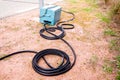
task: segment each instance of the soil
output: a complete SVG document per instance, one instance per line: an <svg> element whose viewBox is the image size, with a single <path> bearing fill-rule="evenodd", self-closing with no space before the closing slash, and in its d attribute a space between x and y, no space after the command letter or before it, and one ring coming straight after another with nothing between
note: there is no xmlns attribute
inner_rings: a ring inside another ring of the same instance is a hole
<svg viewBox="0 0 120 80"><path fill-rule="evenodd" d="M95 15L103 11L96 7L93 11L87 12L82 9L84 8L92 6L90 5L86 2L82 0L77 3L71 3L67 1L64 1L56 4L64 7L64 9L68 10L68 11L72 9L77 9L76 11L72 11L75 13L76 19L72 22L75 26L75 28L71 30L66 30L66 36L63 38L66 40L72 45L75 50L77 56L77 60L75 66L68 72L64 74L57 76L49 77L40 75L33 70L31 62L35 54L31 54L27 53L15 55L4 60L0 61L0 80L114 80L115 76L115 72L109 73L105 72L103 69L103 64L104 66L106 60L112 59L115 55L109 51L109 43L106 39L103 32L104 30L105 24L102 23L99 18L98 19ZM40 51L48 48L52 48L59 49L66 52L70 57L71 61L73 60L73 57L71 52L69 48L61 41L60 40L52 41L44 39L39 35L39 30L42 29L42 25L39 23L32 20L34 17L38 17L39 15L39 9L38 9L20 14L6 18L2 20L0 20L0 56L3 56L17 51L26 50L31 50ZM70 18L68 14L64 13L62 13L62 19L60 20L68 19ZM59 64L59 60L57 60L51 56L52 57L47 59L51 61L52 64L58 62Z"/></svg>

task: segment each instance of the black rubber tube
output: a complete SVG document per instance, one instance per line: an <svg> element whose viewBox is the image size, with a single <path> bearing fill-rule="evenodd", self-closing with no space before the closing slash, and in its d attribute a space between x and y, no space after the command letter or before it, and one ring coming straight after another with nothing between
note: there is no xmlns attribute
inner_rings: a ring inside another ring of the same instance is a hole
<svg viewBox="0 0 120 80"><path fill-rule="evenodd" d="M72 21L74 18L74 14L69 12L63 11L65 12L73 15L73 18L69 20L60 22L55 25L58 27L54 28L56 27L50 28L46 28L46 25L48 24L44 24L44 28L40 30L40 36L46 39L51 40L55 40L59 39L63 41L71 50L73 54L74 59L73 62L71 62L69 56L63 51L55 49L46 49L39 52L28 50L15 52L1 58L0 59L1 60L2 60L13 55L15 55L21 53L34 53L36 54L33 59L32 62L32 66L35 71L40 74L46 76L54 76L62 74L68 71L75 65L76 59L76 55L74 50L70 44L65 40L62 38L65 36L65 32L64 29L73 29L74 27L74 25L70 24L60 24L62 23L69 22L67 21ZM49 64L45 58L46 55L56 55L62 57L62 61L60 65L56 68L55 68ZM42 58L49 67L48 69L44 68L42 68L39 64L38 66L38 61L41 60ZM59 35L54 34L49 30L52 29L61 31L61 34ZM48 36L42 33L46 32L52 35L52 37ZM65 25L66 26L72 26L69 28L67 28L61 27Z"/></svg>
<svg viewBox="0 0 120 80"><path fill-rule="evenodd" d="M71 65L70 60L68 56L65 52L55 49L47 49L45 50L44 50L40 52L36 55L35 56L33 59L32 64L33 67L36 72L43 75L48 76L53 76L61 74L67 72ZM57 55L63 58L63 60L59 67L55 68L51 67L53 68L46 69L41 67L37 64L39 60L43 57L47 55L51 55L49 54L56 55ZM64 64L64 60L66 60L66 61Z"/></svg>
<svg viewBox="0 0 120 80"><path fill-rule="evenodd" d="M65 36L65 32L62 27L57 27L59 28L54 27L50 27L52 28L48 28L44 29L46 28L41 29L39 33L41 37L42 37L49 40L56 40L64 37ZM57 30L61 31L61 34L54 36L55 35L49 36L43 34L43 33L50 30L53 29L56 31ZM44 24L44 26L45 26L45 25Z"/></svg>

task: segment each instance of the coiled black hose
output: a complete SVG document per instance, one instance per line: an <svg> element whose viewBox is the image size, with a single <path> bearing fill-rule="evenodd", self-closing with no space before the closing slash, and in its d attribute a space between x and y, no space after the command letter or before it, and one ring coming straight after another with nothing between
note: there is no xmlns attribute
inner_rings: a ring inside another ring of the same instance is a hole
<svg viewBox="0 0 120 80"><path fill-rule="evenodd" d="M74 25L70 24L61 24L63 23L71 21L75 18L74 14L69 12L63 11L65 12L73 15L73 19L72 17L70 20L58 22L56 25L58 27L46 28L47 22L45 25L44 23L44 28L40 30L40 33L41 37L42 37L49 40L54 40L59 39L61 40L68 45L72 52L74 57L74 60L75 61L71 62L68 55L64 52L60 50L54 49L46 49L39 52L28 50L15 52L1 58L0 59L1 60L2 60L10 56L21 53L29 53L27 52L31 53L35 53L36 54L33 59L32 62L32 66L35 71L40 74L46 76L54 76L62 74L70 70L74 65L76 61L76 55L74 50L70 44L65 40L62 38L65 36L65 32L64 29L73 29L74 27ZM46 55L56 55L62 57L62 61L60 65L56 68L55 68L49 64L45 58ZM48 69L44 68L43 68L39 65L38 64L38 63L40 59L43 59L45 62L49 67ZM53 34L50 30L52 29L57 30L58 30L62 32L60 35ZM52 35L52 37L48 36L42 33L46 32L45 31L50 34ZM62 26L66 25L64 26L70 26L69 28L65 28Z"/></svg>

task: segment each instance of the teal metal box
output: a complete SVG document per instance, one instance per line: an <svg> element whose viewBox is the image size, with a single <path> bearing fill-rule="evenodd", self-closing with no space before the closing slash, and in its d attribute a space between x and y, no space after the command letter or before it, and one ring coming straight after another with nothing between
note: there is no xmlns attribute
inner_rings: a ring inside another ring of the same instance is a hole
<svg viewBox="0 0 120 80"><path fill-rule="evenodd" d="M40 10L40 22L44 24L46 23L50 25L54 25L60 20L61 12L61 7L60 6L50 5L48 6L42 7Z"/></svg>

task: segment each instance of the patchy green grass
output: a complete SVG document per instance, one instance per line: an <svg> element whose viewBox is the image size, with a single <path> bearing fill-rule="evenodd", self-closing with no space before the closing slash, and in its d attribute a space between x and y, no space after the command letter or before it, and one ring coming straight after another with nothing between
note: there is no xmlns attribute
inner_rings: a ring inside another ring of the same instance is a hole
<svg viewBox="0 0 120 80"><path fill-rule="evenodd" d="M26 26L31 27L32 26L32 22L28 22L27 21Z"/></svg>
<svg viewBox="0 0 120 80"><path fill-rule="evenodd" d="M120 56L119 54L116 58L116 65L119 70L120 68Z"/></svg>
<svg viewBox="0 0 120 80"><path fill-rule="evenodd" d="M92 12L93 10L93 9L89 7L87 8L83 8L82 11L88 12Z"/></svg>
<svg viewBox="0 0 120 80"><path fill-rule="evenodd" d="M115 14L119 14L120 6L120 1L119 3L111 7L110 14L111 12L111 16L114 16Z"/></svg>
<svg viewBox="0 0 120 80"><path fill-rule="evenodd" d="M20 27L15 27L13 28L12 29L12 30L17 31L21 30L20 29Z"/></svg>
<svg viewBox="0 0 120 80"><path fill-rule="evenodd" d="M115 63L117 70L116 68L117 72L116 80L120 80L120 55L118 55L118 57L117 55L115 59L116 61L116 65Z"/></svg>
<svg viewBox="0 0 120 80"><path fill-rule="evenodd" d="M118 69L116 78L114 79L116 80L120 80L120 69Z"/></svg>
<svg viewBox="0 0 120 80"><path fill-rule="evenodd" d="M112 73L113 72L113 68L111 66L105 65L104 67L103 65L103 69L105 72Z"/></svg>
<svg viewBox="0 0 120 80"><path fill-rule="evenodd" d="M107 58L105 58L104 61L104 65L102 67L104 72L109 73L113 73L115 65L114 66L115 62L114 60L111 60Z"/></svg>
<svg viewBox="0 0 120 80"><path fill-rule="evenodd" d="M97 6L96 2L97 4L97 0L85 0L89 5L90 6L94 8L98 8L98 4Z"/></svg>
<svg viewBox="0 0 120 80"><path fill-rule="evenodd" d="M107 28L106 30L105 28L104 35L115 36L118 34L113 30L109 28Z"/></svg>
<svg viewBox="0 0 120 80"><path fill-rule="evenodd" d="M110 43L110 48L111 50L115 50L120 52L120 43L119 39L113 39L115 40L111 40Z"/></svg>
<svg viewBox="0 0 120 80"><path fill-rule="evenodd" d="M111 22L111 18L110 20L109 16L103 15L102 13L98 13L97 15L96 13L96 17L97 17L102 21L106 23L110 23Z"/></svg>
<svg viewBox="0 0 120 80"><path fill-rule="evenodd" d="M92 3L96 3L97 0L84 0L87 2Z"/></svg>
<svg viewBox="0 0 120 80"><path fill-rule="evenodd" d="M34 31L33 34L37 34L38 33Z"/></svg>
<svg viewBox="0 0 120 80"><path fill-rule="evenodd" d="M96 55L92 55L91 60L90 58L90 62L93 64L96 64L98 61L98 56Z"/></svg>
<svg viewBox="0 0 120 80"><path fill-rule="evenodd" d="M96 66L98 62L98 60L99 60L97 55L93 54L89 60L89 64L90 64L94 71L96 71Z"/></svg>
<svg viewBox="0 0 120 80"><path fill-rule="evenodd" d="M110 43L110 48L112 49L116 47L116 40L111 40Z"/></svg>
<svg viewBox="0 0 120 80"><path fill-rule="evenodd" d="M72 3L77 3L77 0L68 0Z"/></svg>
<svg viewBox="0 0 120 80"><path fill-rule="evenodd" d="M9 27L5 25L4 28L5 28Z"/></svg>
<svg viewBox="0 0 120 80"><path fill-rule="evenodd" d="M104 66L103 64L103 70L108 73L112 73L113 71L113 67L109 65L105 64Z"/></svg>

